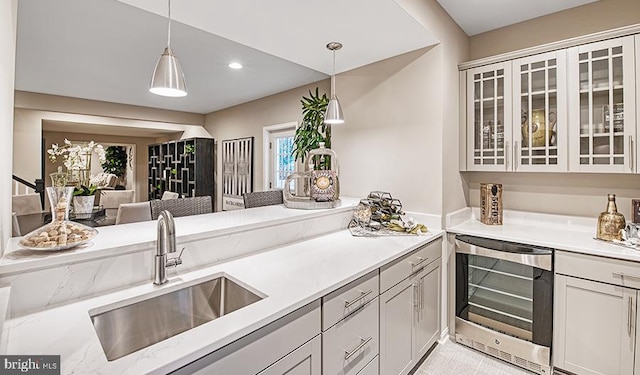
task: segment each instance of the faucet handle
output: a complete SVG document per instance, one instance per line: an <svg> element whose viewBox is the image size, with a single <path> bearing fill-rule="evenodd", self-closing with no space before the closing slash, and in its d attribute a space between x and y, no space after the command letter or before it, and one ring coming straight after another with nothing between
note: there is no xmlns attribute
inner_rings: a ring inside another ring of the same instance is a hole
<svg viewBox="0 0 640 375"><path fill-rule="evenodd" d="M183 247L178 257L174 258L171 258L167 259L166 263L166 267L177 267L177 266L182 264L182 262L181 257L185 249L185 247Z"/></svg>

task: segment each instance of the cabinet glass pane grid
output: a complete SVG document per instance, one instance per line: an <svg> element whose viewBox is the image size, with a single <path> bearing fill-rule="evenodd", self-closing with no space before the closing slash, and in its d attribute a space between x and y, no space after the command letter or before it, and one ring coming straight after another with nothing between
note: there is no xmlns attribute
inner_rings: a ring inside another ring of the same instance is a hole
<svg viewBox="0 0 640 375"><path fill-rule="evenodd" d="M622 45L579 54L580 76L580 165L621 165L625 164L624 141L623 90L622 56L623 50Z"/></svg>
<svg viewBox="0 0 640 375"><path fill-rule="evenodd" d="M531 340L531 333L533 321L533 272L531 267L500 260L478 256L469 256L468 294L469 316L471 321L526 339Z"/></svg>
<svg viewBox="0 0 640 375"><path fill-rule="evenodd" d="M521 150L517 156L520 165L558 165L557 134L555 129L557 118L557 62L555 58L528 64L522 64L520 68L521 80L521 108L522 112L521 131ZM541 121L536 122L532 115L541 111L544 115ZM539 126L545 125L543 133L539 133ZM542 109L539 104L533 103L542 103Z"/></svg>
<svg viewBox="0 0 640 375"><path fill-rule="evenodd" d="M496 70L474 75L474 108L475 124L474 161L475 165L505 165L504 140L504 69Z"/></svg>

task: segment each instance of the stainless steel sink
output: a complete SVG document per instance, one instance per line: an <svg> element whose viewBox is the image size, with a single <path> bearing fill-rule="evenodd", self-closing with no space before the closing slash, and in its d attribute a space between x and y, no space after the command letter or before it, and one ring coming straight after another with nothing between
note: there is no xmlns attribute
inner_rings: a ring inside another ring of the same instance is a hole
<svg viewBox="0 0 640 375"><path fill-rule="evenodd" d="M148 299L94 314L90 313L93 324L108 360L114 360L225 315L262 299L263 298L225 277L219 277Z"/></svg>

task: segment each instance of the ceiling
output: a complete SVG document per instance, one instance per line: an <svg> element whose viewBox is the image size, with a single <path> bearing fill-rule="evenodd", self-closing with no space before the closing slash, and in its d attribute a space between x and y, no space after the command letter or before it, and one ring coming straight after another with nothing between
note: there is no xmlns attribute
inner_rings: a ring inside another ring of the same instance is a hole
<svg viewBox="0 0 640 375"><path fill-rule="evenodd" d="M205 114L327 78L332 70L332 54L324 46L330 41L341 41L345 47L336 54L336 70L340 72L437 43L431 34L392 0L362 0L310 2L295 0L254 1L250 0L182 0L172 2L172 26L171 45L184 70L189 94L183 98L160 97L147 92L154 67L167 42L167 2L156 0L19 0L16 63L16 89L20 90ZM232 70L226 65L236 60L245 66L240 70Z"/></svg>
<svg viewBox="0 0 640 375"><path fill-rule="evenodd" d="M172 2L172 28L171 45L184 70L189 94L182 98L159 97L148 92L149 82L155 65L167 42L167 1L159 0L19 0L16 63L16 90L26 91L204 114L260 98L327 78L332 73L332 55L324 46L330 41L340 41L345 46L336 53L336 72L342 72L438 43L434 36L401 7L395 0L326 0L319 2L292 0L257 1L253 0L181 0ZM437 0L469 35L595 0L539 0L527 2L519 0ZM233 61L243 63L244 69L234 71L226 66Z"/></svg>
<svg viewBox="0 0 640 375"><path fill-rule="evenodd" d="M476 0L437 0L463 30L470 36L538 17L594 2L598 0Z"/></svg>

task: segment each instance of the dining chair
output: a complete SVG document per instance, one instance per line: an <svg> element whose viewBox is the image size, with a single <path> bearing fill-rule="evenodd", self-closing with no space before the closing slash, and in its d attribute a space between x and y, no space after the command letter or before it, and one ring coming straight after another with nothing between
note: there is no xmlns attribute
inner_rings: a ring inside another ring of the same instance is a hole
<svg viewBox="0 0 640 375"><path fill-rule="evenodd" d="M17 237L22 235L21 232L16 212L12 212L12 237Z"/></svg>
<svg viewBox="0 0 640 375"><path fill-rule="evenodd" d="M100 192L101 197L100 200L100 204L105 210L105 216L110 217L115 219L120 205L124 203L133 203L135 196L135 190L104 190Z"/></svg>
<svg viewBox="0 0 640 375"><path fill-rule="evenodd" d="M40 194L32 193L33 194L28 194L12 195L12 212L15 212L17 216L22 215L41 213L43 210L40 199Z"/></svg>
<svg viewBox="0 0 640 375"><path fill-rule="evenodd" d="M151 216L152 220L156 220L159 216L161 211L166 210L170 211L173 216L176 217L196 215L210 213L212 212L212 201L211 196L202 196L198 197L183 198L164 200L158 199L150 201L151 209Z"/></svg>
<svg viewBox="0 0 640 375"><path fill-rule="evenodd" d="M179 194L175 192L168 191L164 191L162 196L161 199L162 200L177 199L179 198Z"/></svg>
<svg viewBox="0 0 640 375"><path fill-rule="evenodd" d="M147 221L151 221L151 212L150 203L147 201L143 202L131 203L123 203L119 205L117 213L115 220L115 225L137 222Z"/></svg>
<svg viewBox="0 0 640 375"><path fill-rule="evenodd" d="M283 190L276 189L266 191L252 192L243 194L244 206L245 208L249 208L281 204L283 203Z"/></svg>

